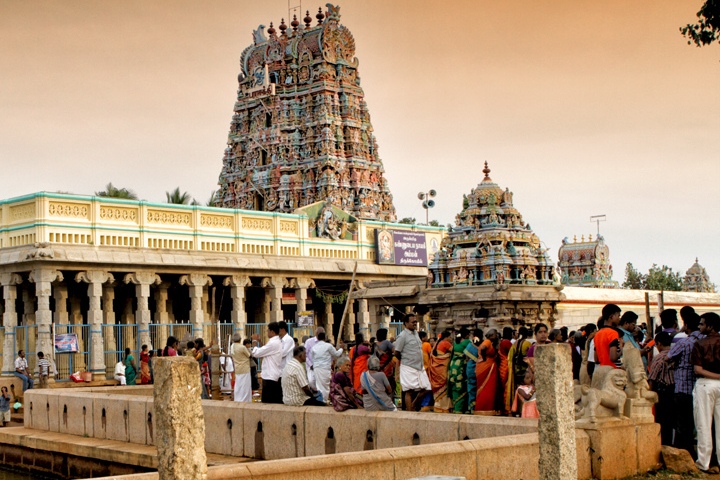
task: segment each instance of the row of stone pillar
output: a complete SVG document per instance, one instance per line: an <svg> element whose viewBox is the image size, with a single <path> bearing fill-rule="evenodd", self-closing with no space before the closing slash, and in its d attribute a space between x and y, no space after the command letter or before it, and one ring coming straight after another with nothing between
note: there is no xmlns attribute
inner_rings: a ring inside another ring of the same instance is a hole
<svg viewBox="0 0 720 480"><path fill-rule="evenodd" d="M89 301L87 316L91 342L89 368L95 378L104 378L106 370L104 351L103 325L115 325L115 314L113 308L115 278L110 272L101 270L86 270L76 274L74 280L88 285L87 293ZM52 323L61 324L69 323L66 305L67 297L67 286L63 284L63 275L59 270L39 268L30 272L28 280L35 285L37 307L34 313L34 320L38 329L36 351L42 351L52 359L54 350L54 340L52 336ZM167 308L169 282L163 282L160 276L153 272L140 271L126 274L121 281L134 285L137 304L135 315L140 343L153 348L150 332L151 314L148 303L152 286L158 287L155 292L156 306L156 323L170 323ZM2 368L3 375L11 375L14 371L14 357L16 350L15 328L18 324L18 316L15 306L17 295L17 286L23 283L23 277L16 273L2 273L0 277L4 303L3 324L5 328ZM267 322L283 320L282 301L283 288L294 288L298 311L307 311L307 290L315 286L312 279L306 277L288 278L280 276L264 277L259 285L266 289ZM205 311L203 307L204 289L214 283L208 275L199 272L180 276L179 284L188 286L190 298L189 322L192 326L194 338L202 337L205 321ZM247 322L245 303L246 288L252 285L249 275L234 275L223 278L223 285L230 288L232 302L231 321L235 330L244 333ZM369 333L370 323L367 300L361 298L358 302L358 321L360 331ZM345 338L351 338L356 317L351 308L346 324ZM332 329L333 320L332 305L328 303L325 307L326 326ZM56 309L53 313L50 308L50 300L54 286L56 295Z"/></svg>

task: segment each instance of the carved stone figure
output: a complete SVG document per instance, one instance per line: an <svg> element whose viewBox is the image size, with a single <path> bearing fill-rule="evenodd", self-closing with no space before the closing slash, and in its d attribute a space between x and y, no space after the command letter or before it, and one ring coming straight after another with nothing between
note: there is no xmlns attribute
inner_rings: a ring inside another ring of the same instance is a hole
<svg viewBox="0 0 720 480"><path fill-rule="evenodd" d="M628 382L627 373L622 369L618 369L608 366L600 366L595 368L590 388L582 384L576 387L576 419L586 419L592 422L596 422L598 418L622 417L626 399L625 388Z"/></svg>

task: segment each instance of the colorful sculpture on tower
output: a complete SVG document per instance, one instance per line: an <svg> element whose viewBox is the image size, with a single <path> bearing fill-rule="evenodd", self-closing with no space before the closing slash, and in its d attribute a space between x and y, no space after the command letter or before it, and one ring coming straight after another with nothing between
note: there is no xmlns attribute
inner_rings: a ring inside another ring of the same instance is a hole
<svg viewBox="0 0 720 480"><path fill-rule="evenodd" d="M507 188L503 190L489 178L490 169L485 161L484 180L464 198L464 208L456 217L456 226L451 228L440 249L429 268L433 275L431 287L440 287L497 284L553 285L554 267L546 248L542 248L540 240L513 205L513 194Z"/></svg>
<svg viewBox="0 0 720 480"><path fill-rule="evenodd" d="M217 192L214 199L215 206L277 212L293 212L299 208L319 202L328 202L356 218L396 221L396 214L384 172L358 73L354 39L349 30L340 23L339 7L327 3L327 13L319 10L315 27L308 12L303 25L295 17L288 28L283 19L277 31L271 22L266 34L262 24L253 33L254 43L242 52L239 87Z"/></svg>
<svg viewBox="0 0 720 480"><path fill-rule="evenodd" d="M618 282L612 279L613 273L612 266L609 261L609 250L602 235L598 234L595 240L590 234L586 242L584 234L579 242L575 236L571 242L567 237L563 239L558 255L559 259L558 266L562 284L572 286L606 288L617 288Z"/></svg>
<svg viewBox="0 0 720 480"><path fill-rule="evenodd" d="M696 257L695 263L686 271L686 274L682 282L682 287L683 291L696 292L715 293L716 289L714 284L710 280L705 268L700 265Z"/></svg>

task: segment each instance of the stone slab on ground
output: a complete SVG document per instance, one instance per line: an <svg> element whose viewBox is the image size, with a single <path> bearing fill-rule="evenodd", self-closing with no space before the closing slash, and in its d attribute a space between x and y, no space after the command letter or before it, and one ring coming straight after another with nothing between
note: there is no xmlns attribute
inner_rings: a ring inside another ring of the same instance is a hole
<svg viewBox="0 0 720 480"><path fill-rule="evenodd" d="M592 475L599 480L615 479L628 477L637 473L637 449L636 426L630 419L607 418L594 423L577 421L578 428L584 429L590 439Z"/></svg>
<svg viewBox="0 0 720 480"><path fill-rule="evenodd" d="M687 450L674 448L669 446L662 446L661 452L663 461L667 469L680 474L691 473L695 474L700 472L696 465L690 454Z"/></svg>

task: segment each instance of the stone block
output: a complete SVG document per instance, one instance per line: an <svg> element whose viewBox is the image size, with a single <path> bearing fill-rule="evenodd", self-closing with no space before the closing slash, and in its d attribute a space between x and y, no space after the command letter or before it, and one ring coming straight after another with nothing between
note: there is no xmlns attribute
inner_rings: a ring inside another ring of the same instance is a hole
<svg viewBox="0 0 720 480"><path fill-rule="evenodd" d="M538 433L500 437L496 437L465 441L476 450L477 476L472 478L487 480L504 480L511 479L534 480L539 478L538 464L540 455Z"/></svg>
<svg viewBox="0 0 720 480"><path fill-rule="evenodd" d="M93 406L93 427L95 438L102 439L116 440L127 442L129 441L129 424L128 397L123 395L97 394L94 399Z"/></svg>
<svg viewBox="0 0 720 480"><path fill-rule="evenodd" d="M160 480L178 480L205 479L207 474L207 458L205 450L205 421L200 397L201 391L199 364L193 359L188 357L159 357L155 360L154 369L155 380L154 389L154 401L155 441L158 453L158 475Z"/></svg>
<svg viewBox="0 0 720 480"><path fill-rule="evenodd" d="M58 396L58 408L60 413L59 428L59 432L79 436L90 437L94 437L93 406L93 399L85 393L64 393Z"/></svg>
<svg viewBox="0 0 720 480"><path fill-rule="evenodd" d="M662 446L661 452L663 461L666 469L679 474L696 474L700 472L696 465L690 454L687 450L674 448L669 446Z"/></svg>
<svg viewBox="0 0 720 480"><path fill-rule="evenodd" d="M24 422L31 421L23 424L29 428L55 432L59 432L58 395L49 389L33 389L25 392L24 402L23 406L24 410Z"/></svg>
<svg viewBox="0 0 720 480"><path fill-rule="evenodd" d="M486 478L478 476L477 469L478 462L476 458L477 452L473 446L467 442L453 442L444 444L436 444L430 448L423 446L404 448L396 448L387 450L393 458L395 479L402 479L414 477L420 475L449 475L473 479L478 478Z"/></svg>
<svg viewBox="0 0 720 480"><path fill-rule="evenodd" d="M244 411L243 404L238 402L219 402L211 400L204 400L202 404L205 418L206 430L212 432L205 437L205 446L206 452L211 453L234 456L243 456L244 452L243 445L243 423Z"/></svg>
<svg viewBox="0 0 720 480"><path fill-rule="evenodd" d="M537 419L486 416L474 415L460 416L458 435L459 440L463 440L532 433L537 432L538 427L538 423Z"/></svg>
<svg viewBox="0 0 720 480"><path fill-rule="evenodd" d="M349 410L341 413L335 412L333 408L317 407L307 407L305 414L305 456L322 455L328 453L341 453L376 449L377 427L377 412L367 412L363 410Z"/></svg>
<svg viewBox="0 0 720 480"><path fill-rule="evenodd" d="M588 479L592 478L592 471L590 453L590 441L589 437L584 430L578 429L575 430L576 438L576 452L578 475L577 479Z"/></svg>
<svg viewBox="0 0 720 480"><path fill-rule="evenodd" d="M305 456L305 445L304 430L305 412L308 407L292 407L258 403L243 404L243 444L244 456L254 458L270 460L301 457Z"/></svg>
<svg viewBox="0 0 720 480"><path fill-rule="evenodd" d="M405 412L378 412L377 417L377 439L376 444L378 449L458 441L458 426L462 416L435 413Z"/></svg>
<svg viewBox="0 0 720 480"><path fill-rule="evenodd" d="M618 419L613 418L605 420L598 419L598 422L592 424L578 421L578 426L584 429L590 440L591 465L593 477L601 480L623 478L636 474L638 462L637 455L637 439L635 425L628 419Z"/></svg>
<svg viewBox="0 0 720 480"><path fill-rule="evenodd" d="M128 399L128 434L129 442L143 445L147 445L147 423L148 419L147 414L147 397L133 397Z"/></svg>
<svg viewBox="0 0 720 480"><path fill-rule="evenodd" d="M637 463L637 470L639 474L643 474L649 471L658 469L661 465L661 447L660 425L655 423L643 423L636 425Z"/></svg>

